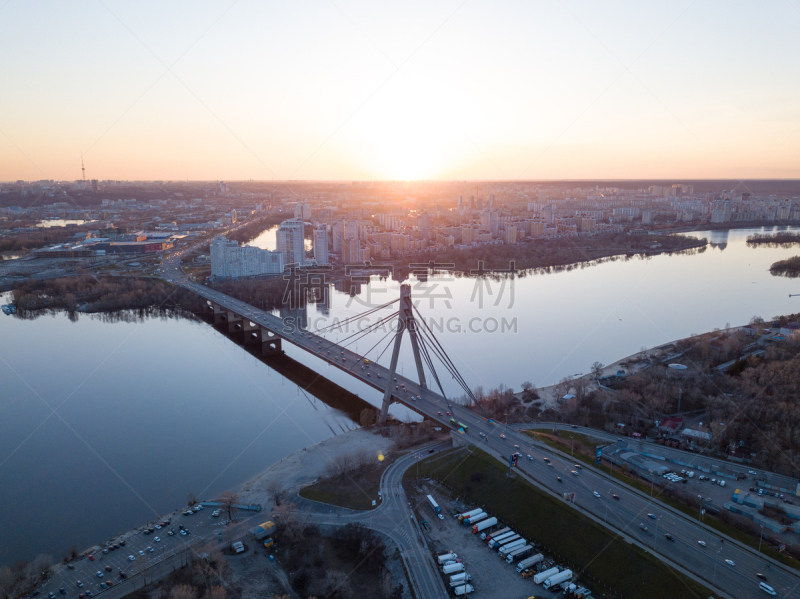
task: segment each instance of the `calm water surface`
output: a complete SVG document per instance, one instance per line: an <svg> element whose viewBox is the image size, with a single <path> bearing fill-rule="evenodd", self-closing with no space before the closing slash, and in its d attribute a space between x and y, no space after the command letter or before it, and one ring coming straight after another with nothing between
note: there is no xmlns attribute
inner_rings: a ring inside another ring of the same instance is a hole
<svg viewBox="0 0 800 599"><path fill-rule="evenodd" d="M46 551L58 557L72 543L82 549L184 504L189 492L208 498L252 476L287 454L355 426L347 417L311 397L207 325L179 319L153 318L134 323L110 322L84 315L72 323L64 314L27 321L0 315L0 503L0 564ZM442 276L411 280L418 307L471 387L489 388L504 384L517 389L526 380L538 386L552 384L567 375L587 372L595 360L608 364L641 349L717 328L747 323L753 315L768 317L800 311L800 298L788 298L789 293L800 293L800 281L770 276L768 268L774 261L800 253L800 248L748 248L744 241L754 230L691 233L713 242L703 253L611 262L552 274L530 274L504 282ZM397 297L400 283L373 278L356 297L333 291L327 303L291 313L313 330ZM376 404L381 394L287 343L287 354ZM362 353L381 342L368 356L374 360L390 338L376 331L350 345ZM406 340L398 369L412 376L413 361ZM447 395L461 393L453 379L439 368ZM344 339L352 330L326 333L331 340ZM388 365L389 349L379 360ZM504 319L510 330L500 331Z"/></svg>

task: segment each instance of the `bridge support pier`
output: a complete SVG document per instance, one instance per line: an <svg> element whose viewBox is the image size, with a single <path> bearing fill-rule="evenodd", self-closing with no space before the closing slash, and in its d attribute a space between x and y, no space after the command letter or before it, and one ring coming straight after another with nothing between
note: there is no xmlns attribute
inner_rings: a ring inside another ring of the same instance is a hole
<svg viewBox="0 0 800 599"><path fill-rule="evenodd" d="M414 357L421 388L427 388L417 336L417 323L414 318L411 300L411 288L409 284L402 284L401 289L398 318L398 328L392 354L387 384L377 424L384 424L387 418L389 407L394 400L392 394L400 348L404 331L408 330L411 342Z"/></svg>
<svg viewBox="0 0 800 599"><path fill-rule="evenodd" d="M233 333L242 330L242 316L229 310L227 312L228 333Z"/></svg>
<svg viewBox="0 0 800 599"><path fill-rule="evenodd" d="M244 335L244 344L260 344L262 355L275 355L283 353L281 337L269 330L257 324L253 323L245 317L242 322L242 328Z"/></svg>
<svg viewBox="0 0 800 599"><path fill-rule="evenodd" d="M214 325L220 325L227 322L228 311L216 304L212 303L211 306L213 310L214 320Z"/></svg>

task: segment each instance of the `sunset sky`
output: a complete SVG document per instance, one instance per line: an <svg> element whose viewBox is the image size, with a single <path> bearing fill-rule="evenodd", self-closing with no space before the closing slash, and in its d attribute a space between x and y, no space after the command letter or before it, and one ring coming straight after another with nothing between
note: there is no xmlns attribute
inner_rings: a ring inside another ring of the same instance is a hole
<svg viewBox="0 0 800 599"><path fill-rule="evenodd" d="M0 0L0 180L80 179L80 154L83 150L89 179L342 179L767 178L800 178L800 0L754 2L691 0L668 2L525 1L269 2L218 0L120 2L116 0L35 1Z"/></svg>

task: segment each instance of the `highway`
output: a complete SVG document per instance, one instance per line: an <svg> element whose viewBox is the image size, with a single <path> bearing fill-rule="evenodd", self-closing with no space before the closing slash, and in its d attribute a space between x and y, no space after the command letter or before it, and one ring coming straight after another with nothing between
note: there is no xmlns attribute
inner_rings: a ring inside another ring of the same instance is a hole
<svg viewBox="0 0 800 599"><path fill-rule="evenodd" d="M403 376L396 375L391 383L395 387L394 398L417 412L450 427L450 417L469 426L464 438L470 443L487 446L505 457L518 450L522 453L518 469L556 493L575 493L574 503L608 524L610 528L621 531L638 540L656 554L662 555L731 597L752 598L763 596L756 573L762 573L780 596L800 598L800 573L768 560L751 549L719 534L712 529L592 469L576 469L570 461L543 448L532 447L531 438L516 430L498 423L492 424L468 408L450 403L440 395ZM388 369L376 363L365 363L363 357L311 332L287 328L279 317L188 279L180 269L179 258L190 249L185 248L164 259L165 278L263 327L380 391L384 391L389 375ZM665 532L673 536L673 541L664 537ZM550 464L544 461L543 457L550 457Z"/></svg>

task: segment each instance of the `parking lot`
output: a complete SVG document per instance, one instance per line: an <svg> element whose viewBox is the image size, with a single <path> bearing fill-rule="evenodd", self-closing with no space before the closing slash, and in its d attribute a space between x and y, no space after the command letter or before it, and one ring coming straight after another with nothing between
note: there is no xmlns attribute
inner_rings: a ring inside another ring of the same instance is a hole
<svg viewBox="0 0 800 599"><path fill-rule="evenodd" d="M492 599L504 599L508 597L558 597L562 594L551 592L534 583L532 578L523 579L516 570L517 561L509 565L476 534L472 533L471 527L462 525L449 513L452 508L461 511L470 507L453 501L436 484L428 483L423 486L424 493L416 497L420 518L428 523L427 534L432 551L437 555L449 552L456 553L465 566L465 571L473 578L469 583L475 587L475 596ZM425 493L432 493L440 505L444 519L438 519L425 498ZM444 576L445 584L449 583L449 577ZM504 526L501 522L498 526Z"/></svg>
<svg viewBox="0 0 800 599"><path fill-rule="evenodd" d="M178 511L114 538L69 563L56 567L54 576L38 589L38 594L46 596L51 593L58 599L83 599L96 595L166 559L179 555L193 546L207 540L217 541L226 524L226 514L221 514L217 517L212 516L213 510L206 507L186 516Z"/></svg>

